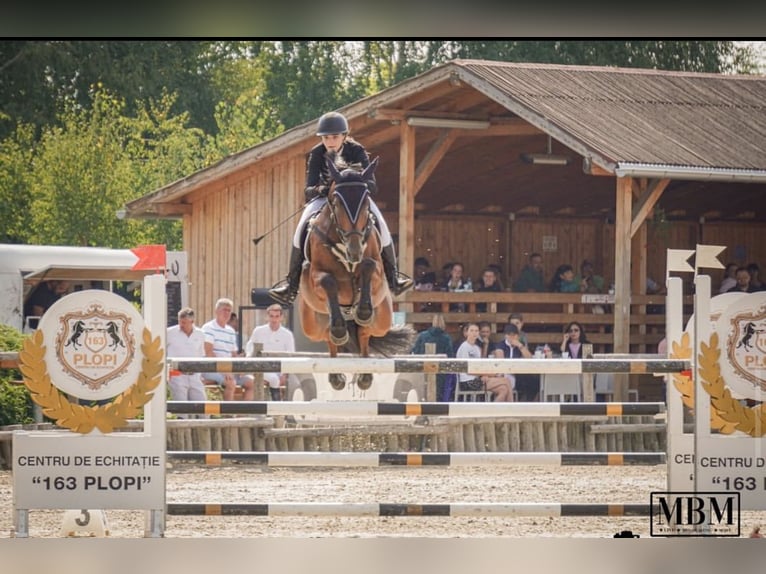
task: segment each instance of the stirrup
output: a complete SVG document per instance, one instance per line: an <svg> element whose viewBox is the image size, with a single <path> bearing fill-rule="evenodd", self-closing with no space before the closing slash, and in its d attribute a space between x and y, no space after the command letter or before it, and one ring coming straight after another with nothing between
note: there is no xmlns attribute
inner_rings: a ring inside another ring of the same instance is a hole
<svg viewBox="0 0 766 574"><path fill-rule="evenodd" d="M406 275L401 273L397 273L393 282L395 284L390 287L394 295L399 295L413 286L413 280Z"/></svg>

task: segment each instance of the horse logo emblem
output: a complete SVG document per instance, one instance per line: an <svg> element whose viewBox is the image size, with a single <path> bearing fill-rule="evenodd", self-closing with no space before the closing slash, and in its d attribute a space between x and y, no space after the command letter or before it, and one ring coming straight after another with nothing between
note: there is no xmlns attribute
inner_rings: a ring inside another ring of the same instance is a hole
<svg viewBox="0 0 766 574"><path fill-rule="evenodd" d="M107 311L101 304L95 303L82 310L69 312L60 317L60 327L57 336L57 359L64 372L71 376L90 389L97 390L125 373L134 355L136 346L134 328L131 317L118 311Z"/></svg>
<svg viewBox="0 0 766 574"><path fill-rule="evenodd" d="M758 294L751 294L744 297L726 309L722 322L718 327L721 339L725 344L721 368L725 383L735 391L740 387L738 395L749 398L757 388L766 392L766 305L760 304Z"/></svg>

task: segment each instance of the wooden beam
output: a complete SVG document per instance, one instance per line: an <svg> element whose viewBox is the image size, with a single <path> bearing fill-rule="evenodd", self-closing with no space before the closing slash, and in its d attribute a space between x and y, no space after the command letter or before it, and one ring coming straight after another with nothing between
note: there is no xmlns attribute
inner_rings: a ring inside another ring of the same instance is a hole
<svg viewBox="0 0 766 574"><path fill-rule="evenodd" d="M414 194L416 195L430 176L435 168L449 149L457 136L456 130L447 130L438 137L434 142L417 168L414 175Z"/></svg>
<svg viewBox="0 0 766 574"><path fill-rule="evenodd" d="M664 191L670 183L670 179L663 179L659 180L653 180L648 184L643 180L639 186L639 196L634 210L635 214L631 223L630 232L630 237L634 236L658 201Z"/></svg>
<svg viewBox="0 0 766 574"><path fill-rule="evenodd" d="M415 130L405 122L401 122L399 126L400 132L400 159L399 188L399 227L398 236L399 268L409 274L414 267L414 251L415 247L414 220L415 178ZM405 305L404 311L411 311L411 305Z"/></svg>
<svg viewBox="0 0 766 574"><path fill-rule="evenodd" d="M615 267L614 271L615 283L614 328L614 353L629 353L630 317L630 287L631 251L631 238L630 233L632 217L632 185L631 178L616 178L615 244ZM627 400L628 382L627 377L619 377L615 376L615 401Z"/></svg>

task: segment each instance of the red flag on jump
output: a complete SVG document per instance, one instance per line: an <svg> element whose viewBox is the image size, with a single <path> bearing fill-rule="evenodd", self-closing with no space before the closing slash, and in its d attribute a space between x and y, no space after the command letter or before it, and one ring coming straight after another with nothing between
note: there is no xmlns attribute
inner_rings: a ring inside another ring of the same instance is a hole
<svg viewBox="0 0 766 574"><path fill-rule="evenodd" d="M130 249L138 257L138 261L133 265L132 270L161 270L164 272L166 265L166 245L146 245Z"/></svg>

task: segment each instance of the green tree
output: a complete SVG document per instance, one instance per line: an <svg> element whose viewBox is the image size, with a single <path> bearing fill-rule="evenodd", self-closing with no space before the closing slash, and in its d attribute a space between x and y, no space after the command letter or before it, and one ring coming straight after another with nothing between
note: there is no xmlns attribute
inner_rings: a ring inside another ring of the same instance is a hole
<svg viewBox="0 0 766 574"><path fill-rule="evenodd" d="M18 125L16 131L0 142L0 243L27 243L32 226L30 186L34 145L34 129L30 124Z"/></svg>

